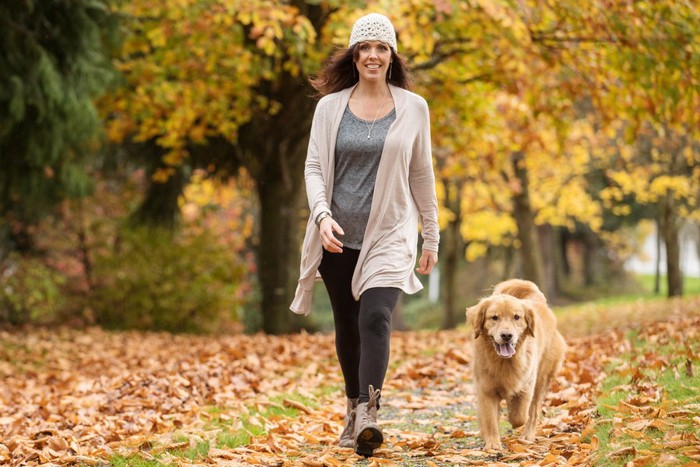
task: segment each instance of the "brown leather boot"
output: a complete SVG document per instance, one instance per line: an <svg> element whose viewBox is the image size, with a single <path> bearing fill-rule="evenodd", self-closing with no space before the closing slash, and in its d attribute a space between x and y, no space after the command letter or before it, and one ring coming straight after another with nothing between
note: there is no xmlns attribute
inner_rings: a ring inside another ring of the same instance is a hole
<svg viewBox="0 0 700 467"><path fill-rule="evenodd" d="M340 447L355 448L355 439L354 435L355 429L356 411L359 400L358 398L351 399L347 397L347 404L344 428L339 439L339 443Z"/></svg>
<svg viewBox="0 0 700 467"><path fill-rule="evenodd" d="M365 457L371 457L374 450L379 448L383 443L384 438L383 433L377 422L377 413L380 390L375 390L370 384L369 391L370 401L366 403L359 403L356 410L355 429L355 452Z"/></svg>

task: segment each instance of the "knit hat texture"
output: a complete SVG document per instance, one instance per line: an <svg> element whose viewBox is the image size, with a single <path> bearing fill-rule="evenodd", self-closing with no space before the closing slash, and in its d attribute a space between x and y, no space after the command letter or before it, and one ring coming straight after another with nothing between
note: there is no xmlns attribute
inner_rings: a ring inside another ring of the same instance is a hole
<svg viewBox="0 0 700 467"><path fill-rule="evenodd" d="M376 13L371 13L358 19L353 26L348 47L350 48L359 42L375 40L381 41L387 44L397 53L397 47L396 34L393 26L391 22L386 16Z"/></svg>

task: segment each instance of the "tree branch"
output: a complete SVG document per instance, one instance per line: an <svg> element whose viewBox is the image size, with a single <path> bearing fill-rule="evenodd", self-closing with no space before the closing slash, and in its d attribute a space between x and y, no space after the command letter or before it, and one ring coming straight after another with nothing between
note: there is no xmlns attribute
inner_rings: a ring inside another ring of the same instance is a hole
<svg viewBox="0 0 700 467"><path fill-rule="evenodd" d="M468 49L470 48L459 47L472 42L472 38L457 38L438 42L436 45L433 53L428 61L412 66L413 71L427 70L431 69L450 58L451 58L459 54L469 54L477 51L478 49L474 48ZM447 46L455 46L446 50Z"/></svg>

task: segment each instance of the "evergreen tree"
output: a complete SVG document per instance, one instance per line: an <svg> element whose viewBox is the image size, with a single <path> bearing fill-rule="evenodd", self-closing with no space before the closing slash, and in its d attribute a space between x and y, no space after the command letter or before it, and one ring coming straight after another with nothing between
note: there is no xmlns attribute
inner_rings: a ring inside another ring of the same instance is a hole
<svg viewBox="0 0 700 467"><path fill-rule="evenodd" d="M101 125L92 100L106 87L112 76L104 47L115 24L107 4L101 0L0 0L0 256L8 250L31 251L32 243L27 227L35 222L63 197L84 195L89 189L90 181L84 169L90 151L89 143L94 142Z"/></svg>

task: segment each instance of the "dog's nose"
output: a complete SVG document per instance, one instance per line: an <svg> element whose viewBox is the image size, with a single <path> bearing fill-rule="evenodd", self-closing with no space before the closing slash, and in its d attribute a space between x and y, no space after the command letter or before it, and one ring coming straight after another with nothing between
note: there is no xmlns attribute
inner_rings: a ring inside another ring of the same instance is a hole
<svg viewBox="0 0 700 467"><path fill-rule="evenodd" d="M505 333L505 332L500 334L501 339L505 342L509 342L512 339L513 335L512 333Z"/></svg>

